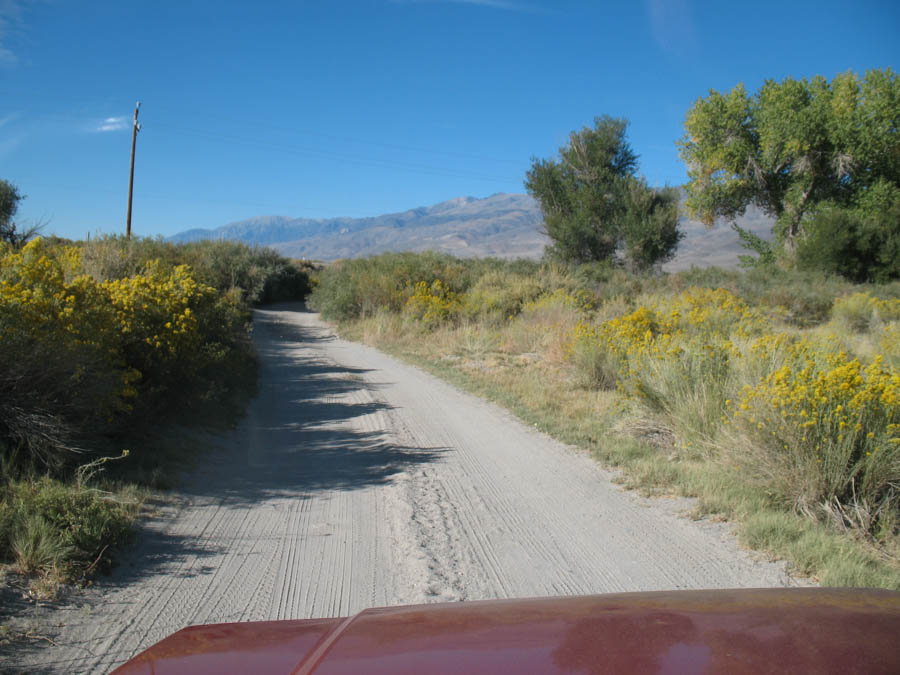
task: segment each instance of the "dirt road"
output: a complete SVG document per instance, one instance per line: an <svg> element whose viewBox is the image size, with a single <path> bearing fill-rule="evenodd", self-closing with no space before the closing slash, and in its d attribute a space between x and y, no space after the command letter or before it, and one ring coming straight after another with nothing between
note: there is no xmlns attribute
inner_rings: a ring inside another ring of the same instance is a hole
<svg viewBox="0 0 900 675"><path fill-rule="evenodd" d="M190 624L343 615L368 607L391 604L657 589L778 586L792 584L779 565L757 561L738 547L724 525L693 522L678 515L686 503L676 500L646 500L612 485L609 474L584 455L528 427L504 411L366 346L339 340L316 316L295 305L257 311L254 337L262 360L261 391L239 429L221 439L222 449L205 457L201 468L185 478L172 503L143 525L140 540L113 575L62 607L44 612L44 629L55 644L36 643L15 653L14 668L63 672L103 672L174 631Z"/></svg>

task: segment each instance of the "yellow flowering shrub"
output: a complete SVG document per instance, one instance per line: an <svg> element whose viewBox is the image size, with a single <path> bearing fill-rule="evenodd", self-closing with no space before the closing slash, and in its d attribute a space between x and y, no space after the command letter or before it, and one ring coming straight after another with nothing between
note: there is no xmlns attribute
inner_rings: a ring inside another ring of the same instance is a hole
<svg viewBox="0 0 900 675"><path fill-rule="evenodd" d="M738 355L733 360L733 365L737 373L737 378L742 384L750 383L754 385L785 364L791 357L794 352L794 347L800 338L797 334L776 332L765 334L745 340L736 340L734 348Z"/></svg>
<svg viewBox="0 0 900 675"><path fill-rule="evenodd" d="M177 356L180 352L198 349L202 338L198 331L196 306L212 303L217 295L215 290L194 280L188 268L182 265L166 270L157 262L150 262L143 274L105 282L100 287L107 293L114 313L117 328L127 349L133 349L147 358L152 353L155 360L169 360Z"/></svg>
<svg viewBox="0 0 900 675"><path fill-rule="evenodd" d="M595 325L582 320L574 329L569 355L591 386L615 387L654 413L660 414L684 442L711 440L723 422L733 415L735 424L755 449L746 468L753 475L762 476L781 497L804 509L836 500L839 505L864 502L872 513L881 513L886 504L896 504L900 491L900 377L889 356L897 351L889 341L897 339L896 323L890 323L882 330L880 347L888 359L878 356L868 365L844 353L837 338L803 338L785 333L766 333L767 318L728 291L691 288L670 299L646 302L631 312ZM867 321L874 317L892 320L900 304L857 293L835 307L865 304ZM748 383L742 391L738 382Z"/></svg>
<svg viewBox="0 0 900 675"><path fill-rule="evenodd" d="M867 366L827 342L802 339L790 344L782 365L771 372L755 386L748 385L741 394L734 413L735 422L759 448L767 450L761 470L780 497L805 510L835 501L842 505L855 504L874 514L897 508L897 499L900 494L900 374L877 357ZM771 342L757 346L763 352L777 345Z"/></svg>
<svg viewBox="0 0 900 675"><path fill-rule="evenodd" d="M582 320L575 326L569 352L587 385L607 389L613 387L627 377L630 361L642 352L658 348L660 336L670 336L675 325L653 310L643 306L628 314L608 320L598 325Z"/></svg>
<svg viewBox="0 0 900 675"><path fill-rule="evenodd" d="M26 338L35 344L44 343L62 350L79 350L83 358L87 352L95 352L98 358L115 360L118 348L111 308L103 291L90 277L78 274L80 252L70 246L58 251L49 251L39 237L30 242L18 253L10 252L0 260L0 310L3 316L3 330L0 334L0 342Z"/></svg>
<svg viewBox="0 0 900 675"><path fill-rule="evenodd" d="M743 300L726 289L713 289L693 287L686 290L666 303L659 303L656 309L658 313L665 314L675 329L691 335L700 334L715 334L723 337L756 335L764 330L766 323L764 315L757 309L752 308Z"/></svg>
<svg viewBox="0 0 900 675"><path fill-rule="evenodd" d="M83 273L81 252L77 247L48 245L38 237L16 252L7 248L0 259L0 451L15 452L22 448L31 459L45 465L60 464L68 450L78 449L87 437L114 431L139 412L145 422L164 412L188 407L199 398L213 399L229 390L228 381L245 376L252 363L238 297L222 296L212 288L196 281L186 266L165 267L157 261L147 264L142 274L100 282Z"/></svg>
<svg viewBox="0 0 900 675"><path fill-rule="evenodd" d="M581 321L575 328L571 349L572 356L579 365L592 371L589 379L606 388L617 382L631 395L651 403L655 409L666 396L666 392L655 392L647 373L658 372L663 365L681 371L680 377L668 371L667 378L673 384L672 376L687 378L686 385L699 384L712 373L722 375L727 369L728 357L731 352L731 335L744 336L760 332L764 324L762 315L748 306L744 301L725 289L690 288L671 299L640 306L632 312L596 325Z"/></svg>
<svg viewBox="0 0 900 675"><path fill-rule="evenodd" d="M457 317L461 307L459 296L443 283L439 278L430 284L424 281L420 281L415 284L412 293L406 301L405 309L408 315L415 319L421 321L427 328L433 328L442 323Z"/></svg>
<svg viewBox="0 0 900 675"><path fill-rule="evenodd" d="M29 242L19 253L8 249L0 260L0 451L23 452L27 461L49 466L58 464L66 453L79 447L86 428L101 431L108 428L110 417L127 408L134 394L132 387L133 373L120 363L116 334L111 328L111 312L102 292L90 278L74 275L72 264L78 257L69 250L61 260L39 238Z"/></svg>
<svg viewBox="0 0 900 675"><path fill-rule="evenodd" d="M160 407L188 405L193 398L210 399L227 392L226 380L247 367L232 362L235 355L249 359L239 290L222 295L210 286L197 282L188 266L165 267L157 261L149 261L141 274L103 282L100 287L107 293L125 362L141 373L139 389L148 399L144 410L147 415L156 415Z"/></svg>

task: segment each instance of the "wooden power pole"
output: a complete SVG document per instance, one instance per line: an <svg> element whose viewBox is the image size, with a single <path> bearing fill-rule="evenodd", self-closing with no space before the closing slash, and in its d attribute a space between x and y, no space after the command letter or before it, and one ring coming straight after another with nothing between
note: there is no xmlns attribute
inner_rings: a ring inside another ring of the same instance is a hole
<svg viewBox="0 0 900 675"><path fill-rule="evenodd" d="M126 235L129 239L131 235L132 203L135 155L136 142L137 134L141 128L138 122L138 115L141 102L137 102L134 113L132 146L131 149L131 157L127 214L126 231Z"/></svg>

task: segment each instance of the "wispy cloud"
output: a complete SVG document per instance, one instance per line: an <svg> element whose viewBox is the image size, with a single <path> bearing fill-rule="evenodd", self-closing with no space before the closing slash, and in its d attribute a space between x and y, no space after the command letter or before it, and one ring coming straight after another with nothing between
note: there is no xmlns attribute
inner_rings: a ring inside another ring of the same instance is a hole
<svg viewBox="0 0 900 675"><path fill-rule="evenodd" d="M695 23L693 19L691 9L687 0L649 0L647 4L651 30L654 38L658 45L664 52L680 57L689 55L695 51L698 45Z"/></svg>
<svg viewBox="0 0 900 675"><path fill-rule="evenodd" d="M540 8L525 4L508 0L390 0L394 4L458 4L473 5L511 11L524 12L536 12L541 11Z"/></svg>
<svg viewBox="0 0 900 675"><path fill-rule="evenodd" d="M9 45L9 40L10 36L18 27L22 21L23 9L25 3L21 0L0 0L0 66L12 66L18 63L18 58Z"/></svg>
<svg viewBox="0 0 900 675"><path fill-rule="evenodd" d="M0 139L0 159L5 159L21 146L26 139L26 133L21 133L10 137Z"/></svg>
<svg viewBox="0 0 900 675"><path fill-rule="evenodd" d="M127 118L123 116L119 117L109 117L102 121L94 130L98 132L107 132L123 130L128 128Z"/></svg>

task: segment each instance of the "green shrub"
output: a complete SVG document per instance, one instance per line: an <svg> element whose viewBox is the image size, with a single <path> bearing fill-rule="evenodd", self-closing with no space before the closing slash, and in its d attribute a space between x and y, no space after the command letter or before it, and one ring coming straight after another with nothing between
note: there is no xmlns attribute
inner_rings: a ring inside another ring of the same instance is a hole
<svg viewBox="0 0 900 675"><path fill-rule="evenodd" d="M666 341L666 349L640 351L630 360L627 377L624 381L624 389L650 411L662 417L667 425L676 432L684 444L705 445L714 438L726 412L726 401L731 390L731 349L725 340L696 336Z"/></svg>
<svg viewBox="0 0 900 675"><path fill-rule="evenodd" d="M623 367L623 358L596 339L593 333L581 332L576 326L575 335L570 348L570 359L575 366L581 385L587 389L610 390L615 389L619 378L619 374Z"/></svg>
<svg viewBox="0 0 900 675"><path fill-rule="evenodd" d="M497 270L485 273L465 294L462 303L462 315L471 320L481 320L493 323L498 323L518 315L525 304L537 299L545 290L535 276L524 276L503 270Z"/></svg>
<svg viewBox="0 0 900 675"><path fill-rule="evenodd" d="M121 279L141 274L149 263L155 262L168 269L183 265L190 267L196 280L224 294L238 288L243 303L248 305L287 300L303 300L311 290L310 266L299 264L282 256L272 249L249 246L243 243L223 240L207 240L182 244L175 244L158 239L142 238L127 238L120 236L103 236L84 242L77 243L82 252L84 272L99 282Z"/></svg>
<svg viewBox="0 0 900 675"><path fill-rule="evenodd" d="M388 253L368 258L338 261L324 268L319 276L319 284L310 296L310 304L326 318L341 321L374 316L380 311L402 312L408 299L416 292L416 284L423 282L430 286L436 281L440 281L446 291L459 295L466 292L490 268L504 265L503 261L459 259L449 255L427 252L423 253Z"/></svg>
<svg viewBox="0 0 900 675"><path fill-rule="evenodd" d="M53 524L40 515L28 514L21 518L11 533L9 544L9 550L17 567L22 574L31 575L53 571L58 572L66 563L75 550L66 544L61 532Z"/></svg>
<svg viewBox="0 0 900 675"><path fill-rule="evenodd" d="M885 180L880 180L867 189L856 209L827 204L814 215L806 226L807 236L800 240L797 252L797 260L800 267L840 275L854 282L884 282L900 278L900 187Z"/></svg>
<svg viewBox="0 0 900 675"><path fill-rule="evenodd" d="M693 266L689 269L673 273L669 278L670 287L678 291L691 287L699 287L711 289L725 288L731 291L736 292L746 274L739 270L716 267L699 267Z"/></svg>
<svg viewBox="0 0 900 675"><path fill-rule="evenodd" d="M888 299L882 300L864 291L850 294L835 299L833 304L832 317L837 323L845 326L853 332L867 332L877 324L900 320L900 299Z"/></svg>

